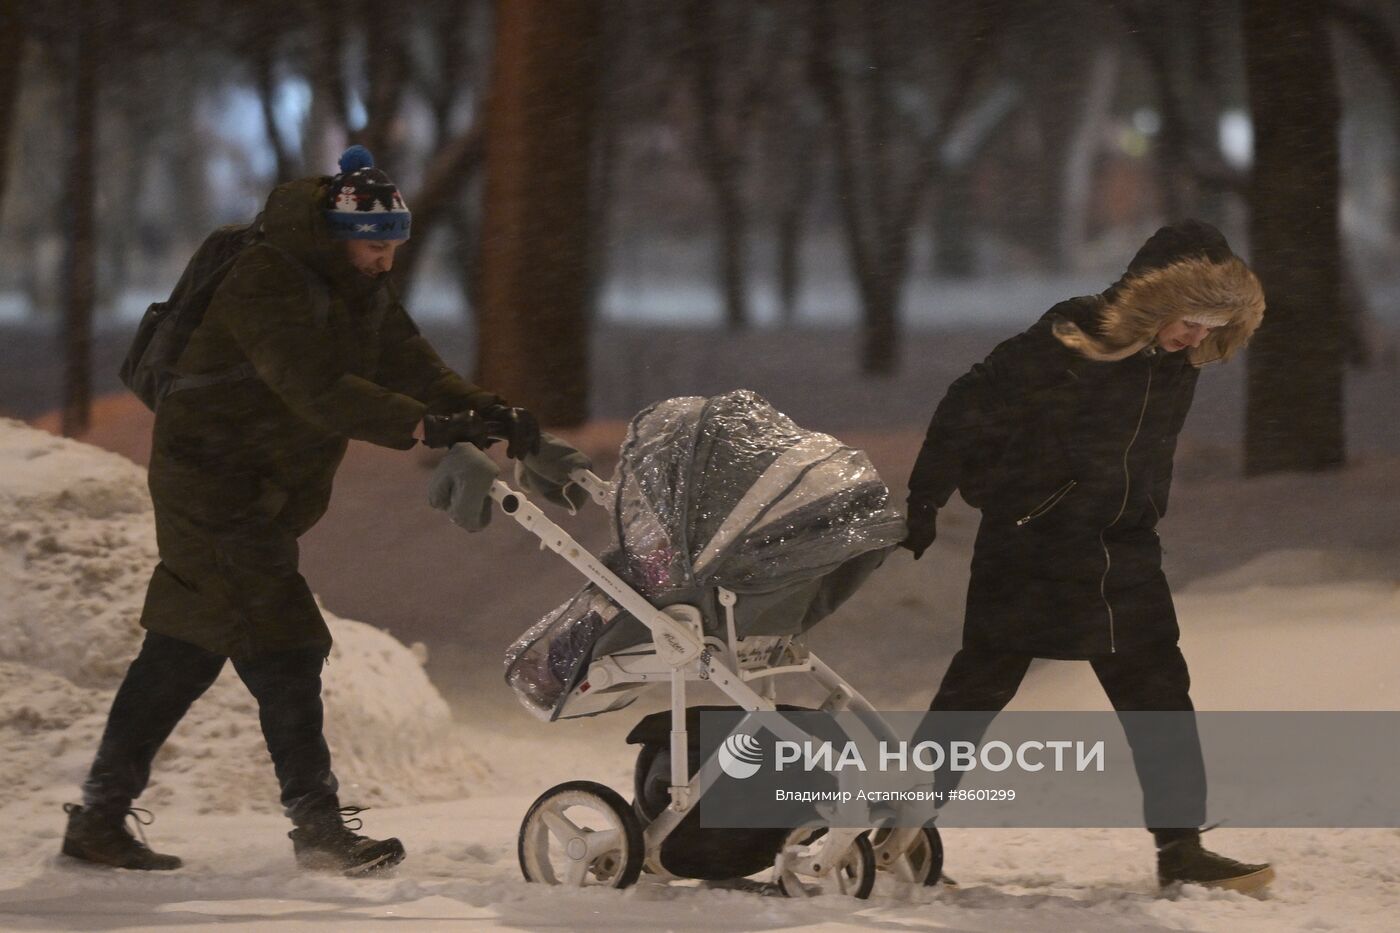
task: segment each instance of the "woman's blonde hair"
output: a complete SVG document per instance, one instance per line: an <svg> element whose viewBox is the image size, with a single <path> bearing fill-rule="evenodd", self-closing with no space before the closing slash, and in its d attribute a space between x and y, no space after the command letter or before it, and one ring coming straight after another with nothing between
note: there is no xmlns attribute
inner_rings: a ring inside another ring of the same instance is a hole
<svg viewBox="0 0 1400 933"><path fill-rule="evenodd" d="M1196 257L1181 259L1166 266L1126 278L1103 298L1094 335L1069 321L1057 321L1053 332L1062 343L1091 359L1109 362L1124 359L1150 345L1162 328L1181 319L1225 317L1226 322L1212 329L1199 346L1188 350L1188 359L1195 365L1226 360L1245 345L1261 323L1265 307L1264 292L1257 278L1242 260L1234 256L1221 262Z"/></svg>

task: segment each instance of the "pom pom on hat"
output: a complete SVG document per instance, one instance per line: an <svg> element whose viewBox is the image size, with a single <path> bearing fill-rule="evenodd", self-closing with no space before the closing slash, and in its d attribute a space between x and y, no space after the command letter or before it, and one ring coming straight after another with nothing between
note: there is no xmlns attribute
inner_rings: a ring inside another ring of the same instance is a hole
<svg viewBox="0 0 1400 933"><path fill-rule="evenodd" d="M323 212L334 239L400 240L409 238L411 215L396 186L382 170L375 168L372 154L363 145L353 145L344 151L339 161L341 173L331 178Z"/></svg>
<svg viewBox="0 0 1400 933"><path fill-rule="evenodd" d="M356 144L349 147L342 154L339 160L339 166L341 174L348 174L362 169L374 167L374 158L368 149L361 145Z"/></svg>

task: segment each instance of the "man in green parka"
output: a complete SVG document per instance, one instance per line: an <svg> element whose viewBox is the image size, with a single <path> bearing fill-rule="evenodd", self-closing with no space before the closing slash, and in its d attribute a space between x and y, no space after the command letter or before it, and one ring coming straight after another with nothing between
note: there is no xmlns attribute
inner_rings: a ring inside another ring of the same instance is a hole
<svg viewBox="0 0 1400 933"><path fill-rule="evenodd" d="M477 417L505 426L513 457L538 445L538 430L530 414L471 384L448 368L416 328L386 280L397 248L408 238L411 217L398 191L361 146L344 154L339 175L288 182L272 191L263 214L262 237L238 256L175 365L182 379L157 407L149 475L160 557L150 583L141 619L147 635L118 692L79 806L70 804L63 853L83 860L133 869L176 869L181 860L153 852L127 830L124 821L148 781L152 759L177 723L229 660L259 704L260 722L272 757L299 865L357 874L397 864L405 853L398 839L374 840L356 834L355 808L341 808L322 727L320 670L332 644L329 631L298 567L298 539L322 517L350 438L406 451L449 419Z"/></svg>

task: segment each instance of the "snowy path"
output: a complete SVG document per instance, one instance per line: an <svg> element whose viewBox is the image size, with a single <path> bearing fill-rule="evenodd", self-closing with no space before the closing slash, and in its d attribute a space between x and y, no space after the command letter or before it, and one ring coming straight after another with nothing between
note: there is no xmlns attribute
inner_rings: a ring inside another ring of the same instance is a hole
<svg viewBox="0 0 1400 933"><path fill-rule="evenodd" d="M515 635L533 620L524 610L494 617L461 684L456 725L406 647L367 626L344 622L327 687L332 741L351 803L371 803L367 831L401 836L410 858L390 877L358 881L298 873L282 817L266 810L273 792L250 705L235 683L217 687L201 702L157 764L151 842L188 860L178 873L147 875L91 869L58 858L62 800L72 799L116 680L137 636L133 626L153 548L142 473L129 462L0 421L0 519L0 774L7 786L0 813L0 930L359 930L394 923L393 930L708 930L1211 931L1392 930L1400 907L1400 830L1219 829L1207 841L1233 857L1273 860L1280 876L1266 899L1209 891L1163 899L1154 888L1149 839L1141 830L947 830L944 840L958 891L878 889L868 902L829 898L806 902L649 881L626 891L573 891L528 885L520 879L514 848L519 821L536 795L563 779L601 780L629 796L632 754L622 741L633 714L549 726L528 718L499 683L499 638ZM1169 530L1176 564L1190 580L1177 599L1198 705L1207 709L1400 709L1400 550L1395 543L1394 461L1371 460L1340 474L1240 482L1188 456ZM972 522L952 511L936 552L919 563L893 560L851 603L847 621L814 632L820 651L885 706L922 707L952 641ZM1103 708L1086 664L1037 664L1015 703L1021 709ZM547 559L524 547L498 555L534 572ZM383 509L383 501L350 496L346 518ZM871 634L897 631L919 649L901 651ZM384 476L369 470L343 490L356 494ZM413 734L426 709L436 710L433 730ZM482 580L478 569L455 582L469 590Z"/></svg>
<svg viewBox="0 0 1400 933"><path fill-rule="evenodd" d="M485 796L468 800L373 811L371 826L403 837L411 856L391 878L356 880L296 873L280 816L201 816L175 811L162 812L152 841L186 859L186 868L171 874L116 873L74 865L55 856L61 821L51 812L41 821L13 806L0 811L5 826L28 828L0 851L0 928L10 930L163 930L179 929L338 930L385 929L404 930L840 930L1088 931L1209 930L1213 931L1392 930L1400 899L1400 830L1229 830L1230 849L1274 858L1281 874L1267 900L1222 892L1188 892L1172 900L1156 894L1146 834L1133 830L949 830L945 839L961 887L955 891L908 890L883 880L868 902L829 897L803 903L754 894L643 881L629 891L548 889L522 882L515 860L515 832L528 796Z"/></svg>

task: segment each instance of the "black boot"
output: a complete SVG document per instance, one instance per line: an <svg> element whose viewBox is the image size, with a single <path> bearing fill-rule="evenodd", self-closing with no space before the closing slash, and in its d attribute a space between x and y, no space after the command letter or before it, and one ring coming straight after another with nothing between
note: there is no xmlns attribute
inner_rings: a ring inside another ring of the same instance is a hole
<svg viewBox="0 0 1400 933"><path fill-rule="evenodd" d="M128 814L140 825L150 825L151 819L142 820L140 814L150 815L148 811L133 809L118 811L97 810L73 804L64 804L64 810L69 817L61 851L66 856L93 863L134 870L172 870L181 867L182 862L178 857L154 852L146 844L143 838L138 840L124 824Z"/></svg>
<svg viewBox="0 0 1400 933"><path fill-rule="evenodd" d="M355 818L352 826L344 817L353 817L366 808L346 807L310 815L288 834L293 843L297 863L302 868L321 871L337 871L348 876L356 876L384 870L398 864L405 856L404 847L396 837L378 841L352 832L361 828L361 821Z"/></svg>
<svg viewBox="0 0 1400 933"><path fill-rule="evenodd" d="M1250 864L1237 861L1207 850L1201 844L1199 832L1188 832L1165 841L1159 835L1158 856L1158 883L1164 887L1175 884L1193 884L1248 893L1259 891L1274 879L1276 873L1268 863Z"/></svg>

